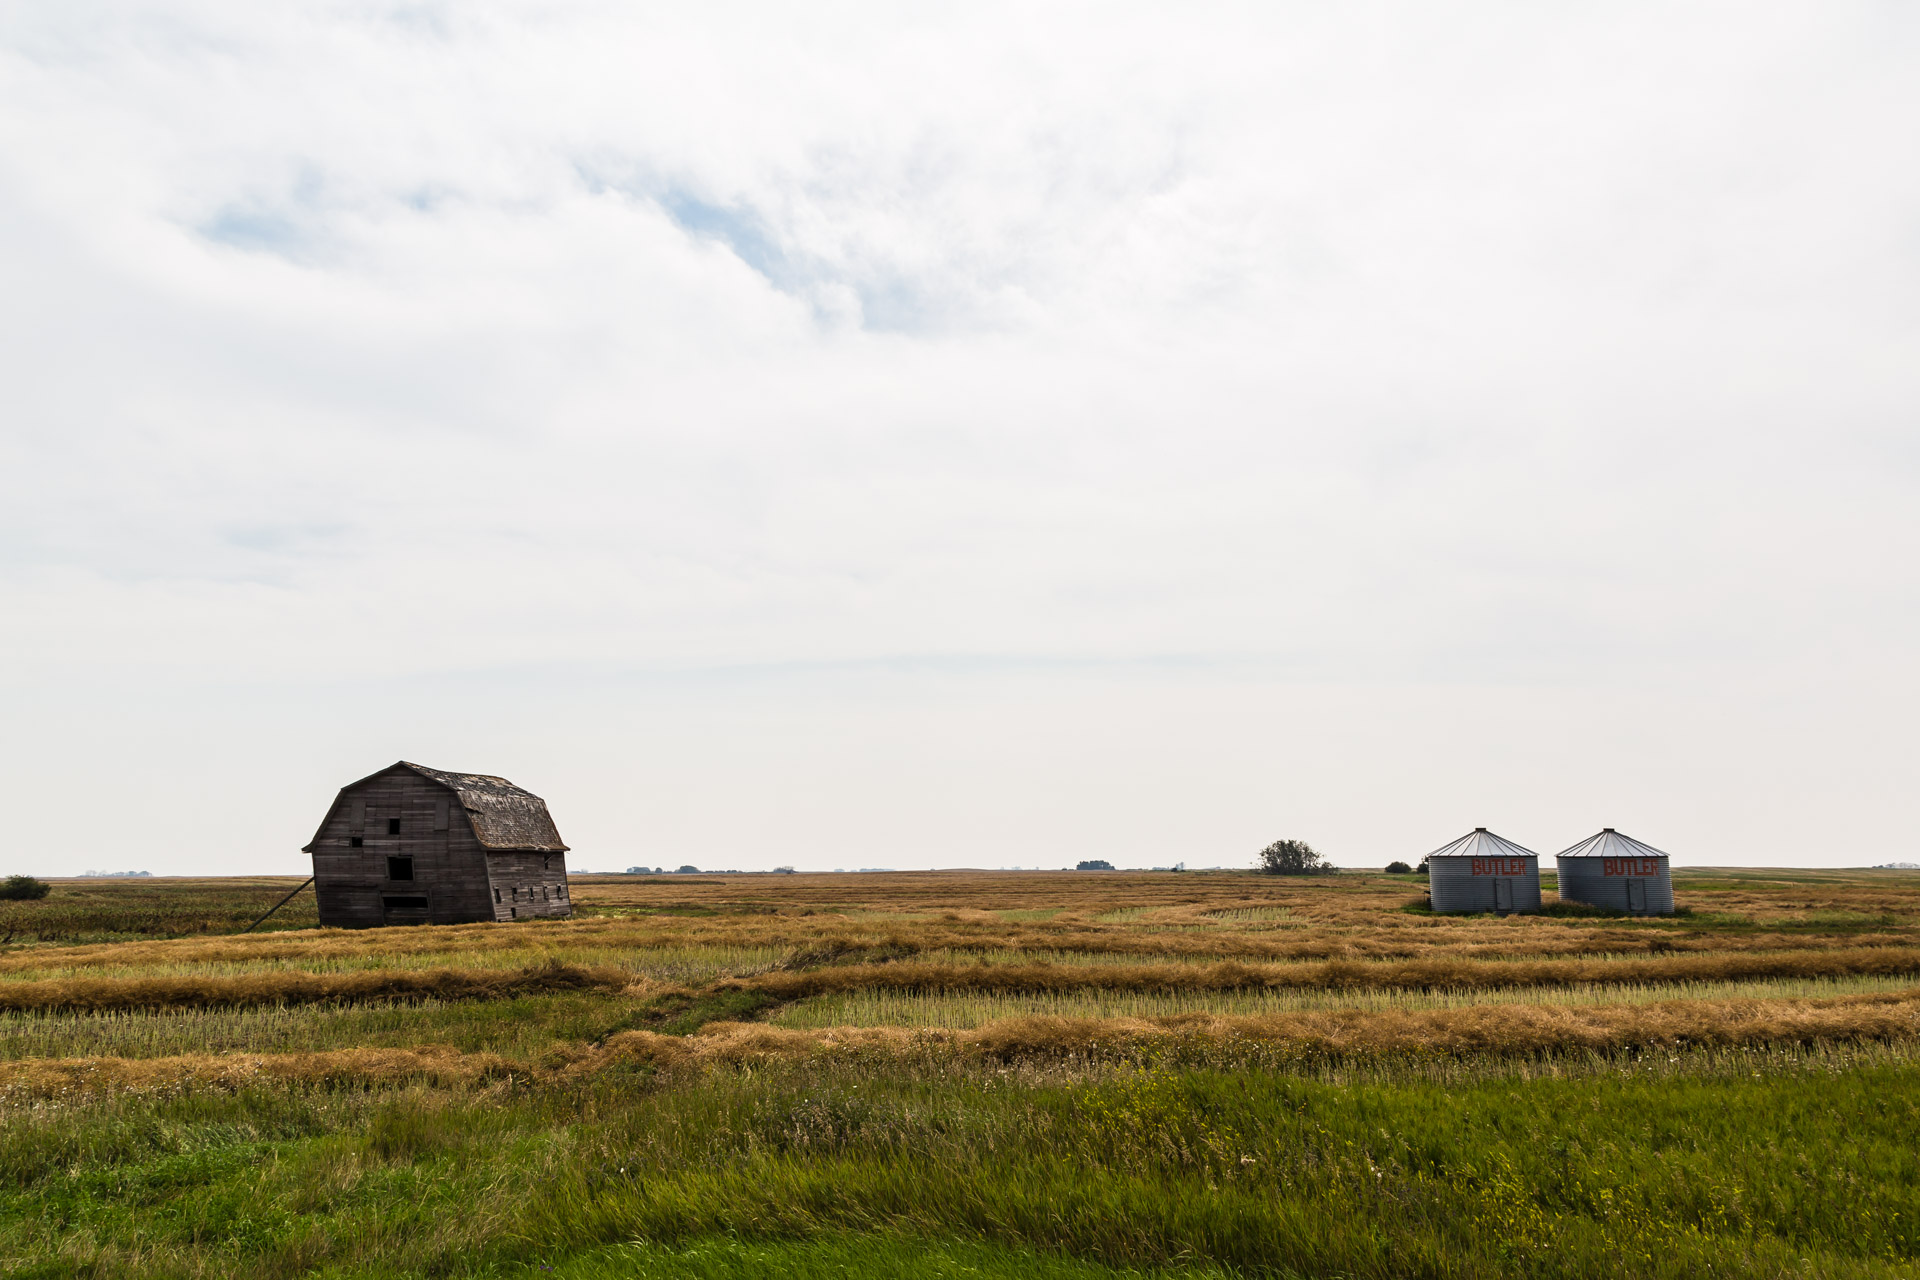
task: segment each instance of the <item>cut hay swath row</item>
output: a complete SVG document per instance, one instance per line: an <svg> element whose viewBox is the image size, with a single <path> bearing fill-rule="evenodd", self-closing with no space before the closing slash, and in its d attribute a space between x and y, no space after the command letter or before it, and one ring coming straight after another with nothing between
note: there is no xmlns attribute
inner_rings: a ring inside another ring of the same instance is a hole
<svg viewBox="0 0 1920 1280"><path fill-rule="evenodd" d="M1522 919L1424 919L1378 910L1368 916L1275 933L1272 920L1216 921L1202 930L1160 930L1147 921L1053 925L1013 922L983 911L976 922L876 920L869 927L842 915L656 916L495 925L461 925L401 930L322 930L0 950L0 974L26 978L77 976L85 972L162 974L224 965L231 971L279 967L325 971L364 967L494 964L500 952L552 955L568 963L647 963L646 956L669 952L785 951L835 945L931 956L945 950L1104 955L1260 962L1411 959L1441 955L1467 959L1822 949L1840 942L1850 947L1915 945L1911 924L1836 936L1792 930L1692 928L1672 922ZM1227 907L1225 913L1289 910Z"/></svg>
<svg viewBox="0 0 1920 1280"><path fill-rule="evenodd" d="M1920 948L1858 948L1818 952L1689 954L1613 959L1494 961L1423 960L1373 963L1341 962L1278 965L1216 964L852 964L727 979L712 985L716 992L751 991L781 1002L860 990L887 989L916 992L1051 993L1087 990L1138 992L1486 990L1593 985L1920 975ZM549 964L504 971L479 967L322 973L275 971L240 976L92 977L0 982L0 1012L180 1008L423 999L497 999L562 991L655 992L659 989L625 968Z"/></svg>
<svg viewBox="0 0 1920 1280"><path fill-rule="evenodd" d="M301 974L326 975L453 968L504 971L554 964L590 969L609 968L664 982L697 984L777 967L794 953L792 948L731 946L642 947L513 945L520 941L504 931L490 950L288 955L263 952L211 958L183 955L131 959L122 964L66 965L57 954L43 955L41 965L0 976L0 987L17 982L107 978L219 978Z"/></svg>
<svg viewBox="0 0 1920 1280"><path fill-rule="evenodd" d="M1462 1057L1614 1052L1651 1048L1756 1048L1920 1041L1920 991L1811 1000L1676 1001L1653 1005L1583 1007L1514 1005L1423 1011L1334 1010L1244 1017L1199 1014L1147 1019L1018 1018L963 1032L854 1027L804 1031L747 1023L716 1023L689 1037L625 1031L598 1045L556 1049L534 1064L518 1064L491 1053L462 1053L443 1047L351 1049L317 1053L193 1055L140 1059L106 1057L29 1059L0 1063L0 1097L20 1100L122 1090L232 1088L259 1083L363 1085L417 1081L448 1086L506 1079L564 1081L622 1068L674 1069L820 1056L890 1057L934 1054L997 1063L1066 1058L1096 1060L1173 1049L1201 1060L1213 1053L1353 1057L1405 1054Z"/></svg>
<svg viewBox="0 0 1920 1280"><path fill-rule="evenodd" d="M774 972L716 983L717 990L749 989L783 1000L878 988L920 992L1046 993L1086 990L1169 992L1319 990L1488 990L1547 986L1920 975L1920 948L1859 948L1843 950L1764 954L1685 954L1657 957L1499 961L1423 960L1369 963L1343 962L1259 966L1229 962L1212 965L932 965L912 962L820 968L794 972Z"/></svg>
<svg viewBox="0 0 1920 1280"><path fill-rule="evenodd" d="M532 1061L560 1044L597 1041L611 1031L633 1025L635 1011L648 1009L624 992L564 991L497 1001L418 1000L81 1011L31 1011L0 1015L0 1060L70 1057L152 1058L245 1051L280 1054L444 1044ZM882 989L812 998L780 1007L765 1020L772 1026L816 1030L855 1026L967 1029L1016 1018L1147 1019L1199 1013L1242 1016L1338 1008L1372 1011L1452 1009L1484 1004L1601 1004L1829 997L1906 991L1920 983L1915 977L1858 976L1845 978L1519 988L1474 991L1072 992L1056 994L906 993Z"/></svg>
<svg viewBox="0 0 1920 1280"><path fill-rule="evenodd" d="M1493 1004L1648 1004L1679 1000L1814 998L1907 991L1916 987L1916 975L1869 975L1834 978L1775 978L1729 982L1634 983L1463 990L1270 990L1211 992L1132 992L1095 989L1048 993L914 992L882 988L813 997L783 1006L766 1019L772 1025L803 1029L861 1026L968 1029L1014 1018L1049 1017L1106 1019L1166 1017L1197 1013L1242 1016L1341 1008L1368 1011L1451 1009ZM159 1014L122 1015L161 1021ZM48 1017L48 1025L72 1020Z"/></svg>

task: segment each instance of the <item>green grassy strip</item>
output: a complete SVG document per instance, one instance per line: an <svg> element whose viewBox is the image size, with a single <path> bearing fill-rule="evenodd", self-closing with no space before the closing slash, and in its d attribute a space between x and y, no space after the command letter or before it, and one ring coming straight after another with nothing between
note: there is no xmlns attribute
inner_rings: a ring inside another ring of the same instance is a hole
<svg viewBox="0 0 1920 1280"><path fill-rule="evenodd" d="M753 1020L775 1004L758 992L674 993L643 1001L615 992L589 990L452 1001L430 998L416 1002L381 1001L347 1004L96 1011L80 1013L38 1011L0 1015L0 1062L32 1058L122 1057L151 1058L190 1054L248 1053L277 1054L360 1048L409 1048L424 1044L449 1045L462 1051L533 1061L557 1045L600 1043L617 1032L642 1029L684 1036L715 1020Z"/></svg>
<svg viewBox="0 0 1920 1280"><path fill-rule="evenodd" d="M1920 1265L1920 1065L1862 1055L1724 1053L1605 1061L1559 1077L1524 1079L1520 1069L1454 1064L1444 1080L1382 1070L1315 1079L1257 1070L966 1070L953 1064L843 1061L703 1074L662 1090L644 1070L556 1090L470 1096L287 1089L85 1100L0 1114L0 1273L23 1277L496 1276L575 1264L591 1277L622 1261L611 1246L645 1240L641 1263L670 1267L718 1247L720 1265L751 1256L870 1260L866 1275L920 1247L953 1259L956 1240L1035 1259L1067 1258L1110 1269L1194 1266L1250 1275L1416 1277L1780 1276L1904 1277Z"/></svg>
<svg viewBox="0 0 1920 1280"><path fill-rule="evenodd" d="M1542 1082L1452 1090L1413 1085L1355 1090L1288 1079L1193 1072L1157 1074L1007 1098L982 1083L904 1098L871 1081L867 1093L813 1083L740 1095L735 1124L710 1134L703 1158L656 1165L639 1133L607 1133L602 1156L554 1189L537 1234L680 1239L722 1233L781 1238L836 1231L913 1231L1006 1240L1121 1265L1156 1265L1188 1257L1255 1272L1400 1276L1619 1274L1698 1275L1730 1264L1739 1275L1788 1274L1809 1257L1830 1274L1897 1274L1919 1254L1920 1156L1907 1144L1920 1130L1913 1075L1862 1076L1838 1091L1832 1081Z"/></svg>
<svg viewBox="0 0 1920 1280"><path fill-rule="evenodd" d="M800 1241L747 1241L731 1237L710 1238L682 1246L640 1243L611 1246L553 1264L532 1264L522 1273L530 1280L767 1280L845 1280L849 1277L911 1277L915 1280L1115 1280L1120 1277L1164 1277L1168 1280L1224 1280L1227 1273L1208 1266L1161 1269L1116 1268L1003 1244L888 1236L829 1235Z"/></svg>
<svg viewBox="0 0 1920 1280"><path fill-rule="evenodd" d="M35 901L0 901L0 940L14 943L31 941L81 943L239 933L300 883L300 877L235 878L184 881L135 879L56 881L48 898ZM258 927L261 933L318 927L316 899L310 886Z"/></svg>
<svg viewBox="0 0 1920 1280"><path fill-rule="evenodd" d="M432 998L414 1002L110 1011L82 1013L36 1012L0 1015L0 1059L106 1057L150 1058L189 1054L257 1053L278 1054L361 1048L408 1048L424 1044L449 1045L465 1053L487 1052L510 1058L533 1059L562 1043L596 1043L615 1031L633 1029L634 999L615 993L586 991L485 1000L446 1001Z"/></svg>
<svg viewBox="0 0 1920 1280"><path fill-rule="evenodd" d="M549 963L509 971L475 968L393 969L331 974L272 972L235 977L212 976L119 978L78 978L0 983L0 1012L44 1012L302 1005L377 1000L496 1000L528 995L575 991L619 991L632 979L624 970Z"/></svg>

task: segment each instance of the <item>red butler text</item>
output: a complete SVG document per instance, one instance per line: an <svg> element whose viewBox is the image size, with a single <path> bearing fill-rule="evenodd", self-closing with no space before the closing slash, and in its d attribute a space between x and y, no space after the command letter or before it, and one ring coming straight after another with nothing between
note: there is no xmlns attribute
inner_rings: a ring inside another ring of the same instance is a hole
<svg viewBox="0 0 1920 1280"><path fill-rule="evenodd" d="M1507 857L1505 858L1476 858L1472 860L1472 876L1515 876L1527 874L1527 860L1523 858Z"/></svg>

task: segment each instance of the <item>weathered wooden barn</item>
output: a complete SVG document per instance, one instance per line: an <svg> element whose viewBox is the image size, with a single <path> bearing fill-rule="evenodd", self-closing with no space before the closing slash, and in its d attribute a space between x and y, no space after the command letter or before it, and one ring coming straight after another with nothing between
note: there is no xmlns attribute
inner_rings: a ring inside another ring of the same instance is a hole
<svg viewBox="0 0 1920 1280"><path fill-rule="evenodd" d="M311 853L321 926L366 927L386 924L453 923L571 916L565 859L567 850L542 799L499 777L446 772L403 761L342 788L305 852Z"/></svg>

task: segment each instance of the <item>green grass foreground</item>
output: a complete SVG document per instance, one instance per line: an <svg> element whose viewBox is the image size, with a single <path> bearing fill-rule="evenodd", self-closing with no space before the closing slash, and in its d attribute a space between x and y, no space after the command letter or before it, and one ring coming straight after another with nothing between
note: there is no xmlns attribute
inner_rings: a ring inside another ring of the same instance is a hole
<svg viewBox="0 0 1920 1280"><path fill-rule="evenodd" d="M1412 1062L1298 1074L1213 1067L996 1069L937 1060L795 1064L664 1079L639 1073L558 1089L458 1093L259 1089L12 1105L0 1120L0 1272L10 1276L728 1277L749 1275L1090 1277L1123 1274L1415 1277L1526 1276L1914 1276L1920 1257L1920 1066L1895 1051L1846 1054L1685 1054L1560 1066Z"/></svg>
<svg viewBox="0 0 1920 1280"><path fill-rule="evenodd" d="M1222 1280L1230 1274L1208 1266L1167 1269L1119 1268L1043 1254L1025 1248L975 1241L933 1241L910 1237L825 1235L802 1241L750 1241L724 1236L686 1245L630 1244L612 1246L534 1270L539 1275L561 1280L758 1280L765 1276L787 1280L845 1280L849 1277L911 1278L915 1280L1117 1280L1121 1277L1164 1277L1168 1280Z"/></svg>

